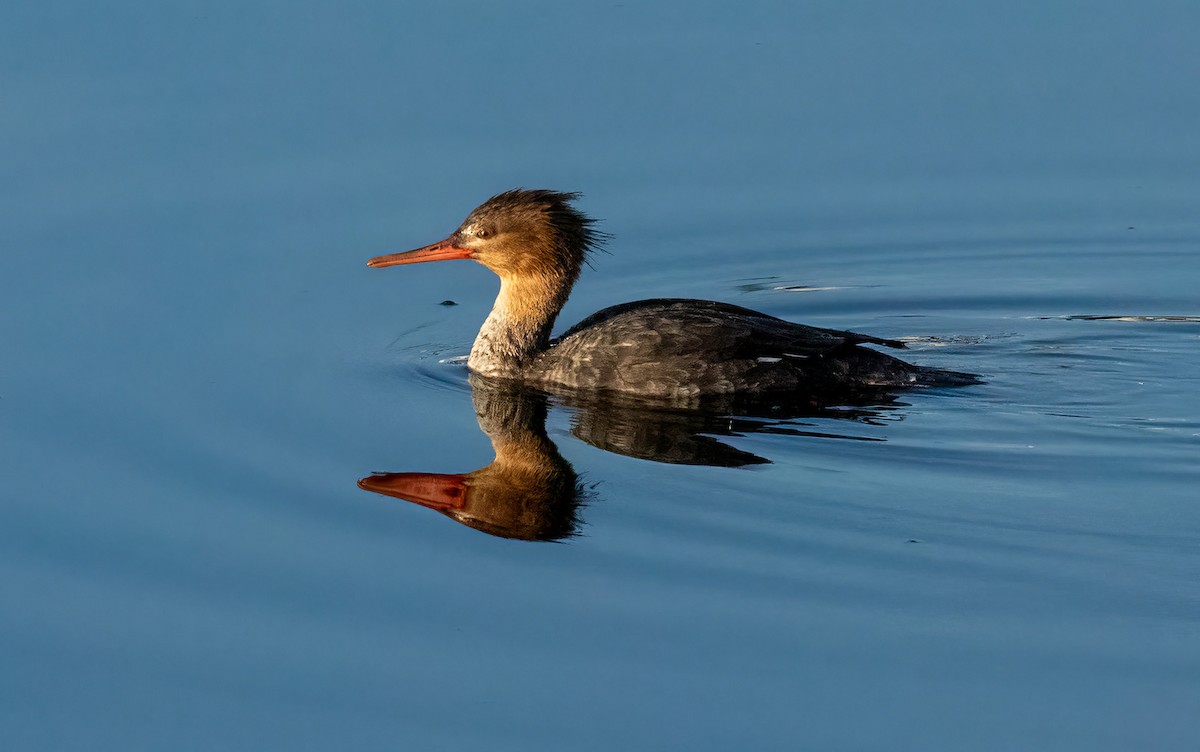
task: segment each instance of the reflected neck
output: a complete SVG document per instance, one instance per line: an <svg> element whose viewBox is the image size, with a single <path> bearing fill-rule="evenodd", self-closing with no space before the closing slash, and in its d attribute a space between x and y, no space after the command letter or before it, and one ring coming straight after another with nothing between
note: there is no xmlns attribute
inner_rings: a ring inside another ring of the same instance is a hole
<svg viewBox="0 0 1200 752"><path fill-rule="evenodd" d="M530 362L549 347L551 329L569 294L573 279L560 276L501 277L501 287L492 310L480 330L472 348L468 361L469 370L487 376L518 377Z"/></svg>

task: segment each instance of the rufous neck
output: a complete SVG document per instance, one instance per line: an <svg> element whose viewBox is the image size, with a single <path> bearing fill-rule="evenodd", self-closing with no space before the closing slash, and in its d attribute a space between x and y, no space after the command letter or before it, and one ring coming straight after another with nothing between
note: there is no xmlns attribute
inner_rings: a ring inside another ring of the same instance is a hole
<svg viewBox="0 0 1200 752"><path fill-rule="evenodd" d="M481 328L472 348L468 363L471 371L488 376L514 377L519 375L532 359L548 348L551 329L569 294L573 279L555 275L543 276L514 276L502 277L500 290L492 310Z"/></svg>

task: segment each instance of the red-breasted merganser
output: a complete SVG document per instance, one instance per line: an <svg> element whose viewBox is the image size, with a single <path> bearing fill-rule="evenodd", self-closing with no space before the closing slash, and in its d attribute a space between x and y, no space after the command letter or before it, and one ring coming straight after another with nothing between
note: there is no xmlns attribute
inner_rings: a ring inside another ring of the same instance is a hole
<svg viewBox="0 0 1200 752"><path fill-rule="evenodd" d="M980 383L974 375L913 365L861 345L866 343L904 349L905 343L851 332L804 326L727 303L687 299L652 299L613 306L593 314L554 340L549 333L589 254L607 237L593 227L596 222L571 205L578 193L515 189L494 196L473 210L457 230L445 239L415 250L373 258L367 263L371 268L454 259L474 259L501 277L500 292L474 343L468 359L469 370L487 377L517 380L537 388L619 392L679 404L693 404L711 397L764 397L924 386L952 386Z"/></svg>

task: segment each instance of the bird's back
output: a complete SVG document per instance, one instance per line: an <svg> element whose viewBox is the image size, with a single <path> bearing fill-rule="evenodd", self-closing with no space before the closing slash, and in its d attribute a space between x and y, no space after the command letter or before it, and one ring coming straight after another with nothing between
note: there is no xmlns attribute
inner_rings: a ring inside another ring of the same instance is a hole
<svg viewBox="0 0 1200 752"><path fill-rule="evenodd" d="M715 396L781 393L918 385L931 371L859 345L865 343L902 348L904 343L848 332L801 325L730 304L691 299L653 299L615 306L599 311L570 329L531 365L527 379L545 385L581 389L604 389L684 403Z"/></svg>

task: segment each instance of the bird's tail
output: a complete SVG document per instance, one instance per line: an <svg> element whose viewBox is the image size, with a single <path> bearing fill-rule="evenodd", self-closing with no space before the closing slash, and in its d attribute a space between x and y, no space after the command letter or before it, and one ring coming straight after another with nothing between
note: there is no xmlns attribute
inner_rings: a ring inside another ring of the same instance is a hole
<svg viewBox="0 0 1200 752"><path fill-rule="evenodd" d="M977 375L969 373L945 370L929 367L917 367L916 374L916 385L931 387L950 387L976 385L984 383L982 379Z"/></svg>

